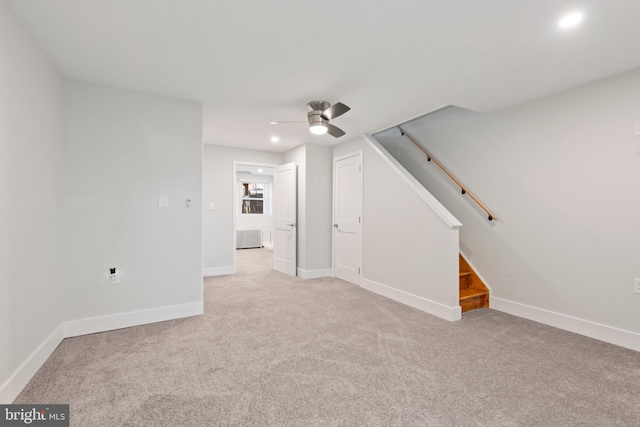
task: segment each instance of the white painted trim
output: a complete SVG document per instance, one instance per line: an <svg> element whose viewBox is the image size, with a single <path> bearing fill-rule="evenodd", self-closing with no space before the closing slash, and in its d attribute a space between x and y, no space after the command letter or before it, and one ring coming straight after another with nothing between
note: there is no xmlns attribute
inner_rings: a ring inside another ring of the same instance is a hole
<svg viewBox="0 0 640 427"><path fill-rule="evenodd" d="M203 302L197 302L124 313L76 320L61 323L32 353L0 387L0 404L8 404L12 403L61 342L66 338L129 327L199 315L203 314L204 307Z"/></svg>
<svg viewBox="0 0 640 427"><path fill-rule="evenodd" d="M555 312L500 298L490 297L490 307L493 309L555 327L633 350L640 351L640 334L626 330Z"/></svg>
<svg viewBox="0 0 640 427"><path fill-rule="evenodd" d="M216 276L235 274L237 269L233 266L225 266L227 267L222 267L204 268L203 271L203 277ZM235 255L235 250L234 253Z"/></svg>
<svg viewBox="0 0 640 427"><path fill-rule="evenodd" d="M237 193L238 189L237 174L237 166L238 164L235 160L232 164L232 234L232 264L231 269L234 271L231 273L205 274L205 269L203 269L203 277L230 274L235 274L236 270L237 238L237 224L236 224L238 212L237 204L238 202L238 197Z"/></svg>
<svg viewBox="0 0 640 427"><path fill-rule="evenodd" d="M448 103L432 109L425 111L391 126L374 131L372 134L377 134L388 130L405 124L414 120L422 117L436 112L443 109L450 107L455 107L466 110L474 112L480 114L487 114L493 112L465 105L460 103Z"/></svg>
<svg viewBox="0 0 640 427"><path fill-rule="evenodd" d="M376 152L416 193L444 222L447 226L453 229L458 229L463 225L444 206L412 175L392 156L388 153L386 149L372 137L369 135L363 135L364 138Z"/></svg>
<svg viewBox="0 0 640 427"><path fill-rule="evenodd" d="M197 302L150 309L89 318L65 322L63 324L65 337L71 337L101 332L158 322L200 315L204 314L204 307L203 302Z"/></svg>
<svg viewBox="0 0 640 427"><path fill-rule="evenodd" d="M362 277L361 283L361 287L368 290L391 299L402 303L417 309L450 321L460 320L462 316L460 306L450 307L440 303L418 296L406 292Z"/></svg>
<svg viewBox="0 0 640 427"><path fill-rule="evenodd" d="M332 268L321 269L309 270L304 270L300 268L297 268L297 274L300 278L305 279L312 279L328 277L332 276Z"/></svg>
<svg viewBox="0 0 640 427"><path fill-rule="evenodd" d="M16 398L57 347L61 343L65 337L63 324L60 324L27 358L5 382L0 387L0 404L11 404Z"/></svg>
<svg viewBox="0 0 640 427"><path fill-rule="evenodd" d="M333 162L334 164L338 161L347 159L353 157L360 156L362 160L363 154L363 150L358 150L351 153L341 155L333 158Z"/></svg>

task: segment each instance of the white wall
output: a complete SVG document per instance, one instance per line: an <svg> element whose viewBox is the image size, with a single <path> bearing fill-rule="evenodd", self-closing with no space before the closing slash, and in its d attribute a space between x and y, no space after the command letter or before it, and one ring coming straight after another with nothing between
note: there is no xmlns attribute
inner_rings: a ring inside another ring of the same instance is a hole
<svg viewBox="0 0 640 427"><path fill-rule="evenodd" d="M313 144L306 144L306 195L305 199L306 226L305 235L306 239L305 270L318 272L325 271L329 274L332 264L332 209L333 151L332 147Z"/></svg>
<svg viewBox="0 0 640 427"><path fill-rule="evenodd" d="M0 3L0 403L10 403L39 366L18 372L21 365L41 347L59 324L64 314L62 281L60 275L62 226L61 191L60 175L63 140L62 134L61 83L60 75L17 21L4 2ZM43 362L59 341L53 340L53 344L39 353Z"/></svg>
<svg viewBox="0 0 640 427"><path fill-rule="evenodd" d="M640 350L640 296L632 293L632 279L640 276L640 189L640 137L633 137L634 123L640 119L640 69L495 113L483 115L449 108L402 127L422 143L499 217L497 224L489 223L483 214L429 163L419 151L390 131L378 138L466 225L461 231L461 249L492 289L492 307L608 341Z"/></svg>
<svg viewBox="0 0 640 427"><path fill-rule="evenodd" d="M76 81L64 81L64 126L65 144L63 177L65 252L64 275L67 292L65 321L180 305L202 305L202 117L200 104L192 102L95 85ZM110 286L108 280L108 267L117 267L122 273L122 284ZM169 196L168 209L158 209L158 195ZM191 208L186 207L186 199L191 199Z"/></svg>
<svg viewBox="0 0 640 427"><path fill-rule="evenodd" d="M233 221L237 211L233 205L233 190L234 186L233 161L277 165L284 163L282 153L242 149L237 148L205 144L203 150L203 237L204 275L230 274L234 272ZM214 203L214 210L209 210L209 203Z"/></svg>
<svg viewBox="0 0 640 427"><path fill-rule="evenodd" d="M204 209L204 275L233 274L233 217L236 211L233 205L233 162L257 163L275 165L294 162L298 165L298 248L297 259L299 276L308 278L329 275L331 266L331 234L332 148L306 143L284 153L251 150L205 144L204 149L204 171L203 175ZM236 229L253 228L255 220L236 216ZM214 202L214 210L208 210L209 202ZM307 194L314 194L314 200L307 199ZM263 232L263 240L268 239L268 233Z"/></svg>
<svg viewBox="0 0 640 427"><path fill-rule="evenodd" d="M331 275L332 251L331 243L332 231L332 147L311 144L304 144L284 153L284 163L295 162L297 165L298 210L297 231L297 274L303 278L309 278L326 277Z"/></svg>
<svg viewBox="0 0 640 427"><path fill-rule="evenodd" d="M363 260L361 285L370 290L449 320L460 319L460 309L458 301L458 230L460 223L398 164L387 158L383 149L362 136L336 146L334 150L334 157L340 157L363 150Z"/></svg>

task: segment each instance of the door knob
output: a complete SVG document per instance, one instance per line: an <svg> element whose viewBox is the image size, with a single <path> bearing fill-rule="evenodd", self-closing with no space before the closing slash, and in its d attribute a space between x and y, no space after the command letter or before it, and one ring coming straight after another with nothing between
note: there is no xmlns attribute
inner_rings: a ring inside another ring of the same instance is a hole
<svg viewBox="0 0 640 427"><path fill-rule="evenodd" d="M286 224L287 226L294 227L295 225L295 223L290 223L292 224Z"/></svg>

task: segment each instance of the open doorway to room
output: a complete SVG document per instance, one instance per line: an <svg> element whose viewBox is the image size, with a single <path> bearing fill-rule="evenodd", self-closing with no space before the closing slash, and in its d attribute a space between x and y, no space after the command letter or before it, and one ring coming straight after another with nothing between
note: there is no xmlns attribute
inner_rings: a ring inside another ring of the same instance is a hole
<svg viewBox="0 0 640 427"><path fill-rule="evenodd" d="M272 268L272 254L274 234L273 199L273 177L275 165L244 162L234 162L234 201L233 205L234 229L234 264L236 271L262 269L268 270Z"/></svg>

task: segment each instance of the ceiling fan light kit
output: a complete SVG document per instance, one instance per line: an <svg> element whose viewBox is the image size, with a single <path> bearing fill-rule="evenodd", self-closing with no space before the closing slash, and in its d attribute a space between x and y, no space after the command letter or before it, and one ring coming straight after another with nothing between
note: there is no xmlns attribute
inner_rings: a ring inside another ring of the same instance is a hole
<svg viewBox="0 0 640 427"><path fill-rule="evenodd" d="M327 133L337 139L346 133L341 129L329 123L331 119L338 117L350 110L348 106L339 102L332 106L329 102L323 101L312 101L307 104L308 109L310 110L307 115L310 132L315 135L322 135ZM294 121L286 121L276 122L274 121L269 124L275 124L298 123Z"/></svg>
<svg viewBox="0 0 640 427"><path fill-rule="evenodd" d="M323 116L324 111L330 107L329 103L325 101L313 101L306 104L310 111L307 115L310 130L311 134L320 135L327 133L328 129L328 118Z"/></svg>
<svg viewBox="0 0 640 427"><path fill-rule="evenodd" d="M323 123L319 123L313 124L310 123L310 132L315 135L321 135L327 133L328 129L327 125Z"/></svg>
<svg viewBox="0 0 640 427"><path fill-rule="evenodd" d="M307 106L310 110L307 116L311 133L318 135L321 135L327 133L337 138L342 136L346 133L341 129L333 125L329 124L329 120L337 117L345 113L351 108L339 102L331 106L331 104L325 101L312 101L307 104Z"/></svg>

